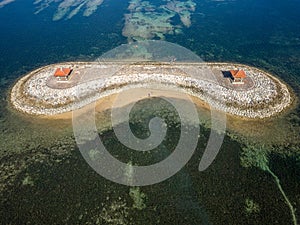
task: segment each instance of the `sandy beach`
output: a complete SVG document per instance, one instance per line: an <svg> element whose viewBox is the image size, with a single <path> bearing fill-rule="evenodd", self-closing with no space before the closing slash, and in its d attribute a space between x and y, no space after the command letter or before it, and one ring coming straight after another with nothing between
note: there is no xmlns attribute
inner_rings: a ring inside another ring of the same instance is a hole
<svg viewBox="0 0 300 225"><path fill-rule="evenodd" d="M166 87L173 88L188 95L193 97L193 101L208 108L213 107L214 109L222 111L230 115L246 118L264 118L273 116L281 112L289 106L292 102L291 95L287 86L277 78L267 73L256 68L238 64L220 63L178 63L162 64L148 63L134 64L118 62L113 62L102 64L96 63L73 62L46 66L30 73L19 80L12 89L11 94L11 101L13 106L18 110L28 114L50 116L56 116L53 118L69 118L72 111L83 107L94 102L101 102L101 99L105 99L105 104L97 104L96 110L106 110L112 106L109 104L118 93L126 90L138 88L150 88L158 84L161 86L154 91L152 97L156 95L170 95L164 90L162 84ZM223 76L224 71L228 71L232 69L244 70L247 75L244 84L235 85L227 78ZM70 80L63 82L58 82L53 75L55 69L60 67L73 67L73 74ZM154 92L164 91L159 94ZM168 96L176 98L176 94L173 96Z"/></svg>

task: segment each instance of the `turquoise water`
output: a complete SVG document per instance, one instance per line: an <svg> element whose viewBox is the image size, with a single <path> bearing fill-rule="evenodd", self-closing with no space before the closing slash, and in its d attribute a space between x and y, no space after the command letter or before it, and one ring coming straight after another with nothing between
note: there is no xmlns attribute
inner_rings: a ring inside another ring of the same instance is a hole
<svg viewBox="0 0 300 225"><path fill-rule="evenodd" d="M0 110L0 168L1 172L0 191L0 224L73 224L77 223L96 224L209 224L293 224L289 209L271 175L259 167L244 168L240 159L244 146L262 142L272 151L268 155L270 169L277 175L286 194L296 211L296 215L299 222L300 192L300 158L299 154L300 108L296 103L294 109L278 118L262 121L260 125L245 122L246 130L254 129L244 136L231 130L226 137L220 152L213 164L205 171L200 174L197 168L208 138L209 129L201 126L201 135L196 153L185 167L176 175L162 183L140 188L145 197L141 198L145 206L140 209L134 208L134 201L130 193L137 190L110 182L96 174L83 159L76 145L72 132L70 121L53 121L20 114L9 108L8 90L18 78L37 67L60 61L93 60L105 52L127 42L127 38L121 35L124 24L124 14L128 12L128 1L107 0L89 17L85 17L80 13L68 20L52 21L53 15L60 3L51 3L47 9L37 14L33 2L17 0L0 9L0 102L2 106ZM300 96L300 18L300 1L296 0L281 1L277 0L253 1L243 0L239 1L196 1L196 10L191 15L191 27L186 27L181 24L179 16L174 17L171 22L174 26L181 26L182 32L175 34L165 34L165 40L179 44L193 51L206 61L225 61L243 63L259 67L276 75L291 86L297 97ZM136 160L144 160L143 155L126 155L126 151L117 141L112 130L100 133L104 141L112 149L112 153L125 161ZM144 159L156 162L169 154L178 136L175 122L171 127L170 135L160 147ZM147 129L144 123L133 123L132 126L142 138ZM154 6L166 3L163 1L154 1ZM262 133L262 127L268 131Z"/></svg>

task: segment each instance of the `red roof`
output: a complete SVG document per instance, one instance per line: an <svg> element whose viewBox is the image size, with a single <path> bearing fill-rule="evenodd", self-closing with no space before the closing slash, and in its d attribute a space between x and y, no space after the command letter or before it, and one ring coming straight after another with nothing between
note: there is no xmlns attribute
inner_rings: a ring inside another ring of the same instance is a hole
<svg viewBox="0 0 300 225"><path fill-rule="evenodd" d="M233 78L246 78L246 75L244 71L242 70L230 70L230 72Z"/></svg>
<svg viewBox="0 0 300 225"><path fill-rule="evenodd" d="M55 77L67 77L72 71L72 69L68 68L57 68L54 74Z"/></svg>

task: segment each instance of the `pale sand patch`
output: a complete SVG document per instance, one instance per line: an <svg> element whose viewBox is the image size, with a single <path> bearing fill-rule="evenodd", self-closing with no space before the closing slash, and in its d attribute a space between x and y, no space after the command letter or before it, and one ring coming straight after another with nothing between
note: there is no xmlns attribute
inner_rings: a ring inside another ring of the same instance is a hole
<svg viewBox="0 0 300 225"><path fill-rule="evenodd" d="M267 118L263 120L262 119L244 118L226 113L226 123L227 131L233 132L243 136L248 138L246 139L252 139L263 142L265 141L272 142L280 142L282 138L287 137L286 130L282 127L287 125L282 119L278 118ZM97 125L97 129L102 131L107 130L111 128L111 109L116 98L118 94L114 94L102 98L93 103L87 105L83 108L88 116L91 109L95 109ZM196 106L199 114L200 123L206 126L210 127L211 117L210 105L202 100L194 96L190 96L190 97ZM41 116L36 116L34 117L45 119L47 124L56 123L61 120L61 124L65 124L64 126L68 127L72 127L72 112L68 112L66 113L53 115ZM174 95L164 93L164 97L179 97ZM123 103L123 107L124 106L133 102L128 99L128 101ZM153 89L153 96L157 93ZM142 99L148 98L148 96L144 96ZM290 109L285 111L287 114L290 110ZM293 108L294 108L296 104L294 101ZM284 114L280 117L284 118Z"/></svg>
<svg viewBox="0 0 300 225"><path fill-rule="evenodd" d="M101 98L94 103L89 104L85 106L81 109L82 112L89 113L92 108L95 108L95 112L103 112L112 108L115 101L119 94L113 94L108 96ZM150 97L161 97L183 99L183 95L187 94L181 93L177 93L174 91L168 91L153 89L147 89L150 94L150 96L144 94L144 91L140 91L144 95L140 95L139 99L141 100L146 99ZM58 119L71 120L73 112L67 112L65 113L53 115L45 115L39 116L40 118L53 119ZM191 96L187 95L196 105L203 107L205 106L208 110L210 108L209 105L200 99L193 96ZM122 103L117 106L118 107L123 107L134 102L134 101L127 96L127 98L122 97ZM139 93L136 88L134 93L138 94Z"/></svg>

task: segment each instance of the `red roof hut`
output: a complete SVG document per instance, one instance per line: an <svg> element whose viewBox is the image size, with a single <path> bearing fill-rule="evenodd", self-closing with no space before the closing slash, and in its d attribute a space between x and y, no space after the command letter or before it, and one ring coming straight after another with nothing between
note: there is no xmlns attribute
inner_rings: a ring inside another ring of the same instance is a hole
<svg viewBox="0 0 300 225"><path fill-rule="evenodd" d="M244 83L243 80L244 79L246 78L246 73L242 70L230 70L230 73L233 79L233 83L236 84L242 84Z"/></svg>
<svg viewBox="0 0 300 225"><path fill-rule="evenodd" d="M72 69L68 68L64 68L60 67L62 68L57 68L54 74L55 77L59 80L68 80L68 79L72 72Z"/></svg>

